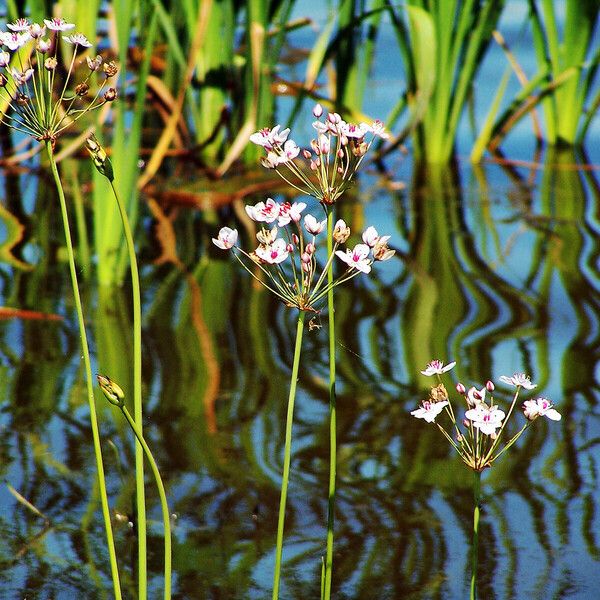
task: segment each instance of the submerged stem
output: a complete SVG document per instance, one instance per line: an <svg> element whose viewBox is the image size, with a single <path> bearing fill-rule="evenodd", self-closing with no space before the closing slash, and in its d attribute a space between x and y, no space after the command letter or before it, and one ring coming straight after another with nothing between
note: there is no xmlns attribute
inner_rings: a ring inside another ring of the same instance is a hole
<svg viewBox="0 0 600 600"><path fill-rule="evenodd" d="M60 178L54 157L51 141L46 141L45 145L59 198L64 230L72 286L77 315L86 379L86 384L94 450L96 461L99 489L110 563L114 594L116 600L121 600L121 589L109 508L97 416L94 397L90 355L77 276L66 201Z"/></svg>
<svg viewBox="0 0 600 600"><path fill-rule="evenodd" d="M296 391L300 359L305 315L305 311L299 310L298 317L293 364L290 382L290 389L289 393L286 425L284 459L279 510L276 549L276 557L272 598L274 600L279 600L280 575L282 559L283 537L285 518L285 514L291 457L291 448L293 417Z"/></svg>

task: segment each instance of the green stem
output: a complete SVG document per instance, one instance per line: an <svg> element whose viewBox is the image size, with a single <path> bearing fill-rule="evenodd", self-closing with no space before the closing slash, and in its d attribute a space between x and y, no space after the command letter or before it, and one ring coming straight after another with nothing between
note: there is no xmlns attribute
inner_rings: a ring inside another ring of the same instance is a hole
<svg viewBox="0 0 600 600"><path fill-rule="evenodd" d="M138 426L125 406L120 407L123 413L135 435L147 458L155 478L160 499L163 518L164 534L164 600L170 600L171 596L171 559L172 555L171 546L171 539L170 516L166 494L160 473L155 460L142 434L142 429Z"/></svg>
<svg viewBox="0 0 600 600"><path fill-rule="evenodd" d="M330 262L327 273L329 289L327 293L328 303L329 364L329 391L330 413L330 460L328 494L327 543L325 569L325 583L323 596L324 600L330 600L331 596L333 557L334 533L334 514L336 494L337 439L336 408L336 395L335 388L336 372L335 339L334 299L333 286L333 266ZM329 210L327 216L328 237L327 235L328 257L333 254L333 210Z"/></svg>
<svg viewBox="0 0 600 600"><path fill-rule="evenodd" d="M299 311L297 325L296 338L288 401L285 439L284 462L281 489L278 523L276 550L276 557L272 598L274 600L278 600L279 596L280 576L282 558L284 525L291 456L291 447L293 416L297 382L302 343L305 315L305 311Z"/></svg>
<svg viewBox="0 0 600 600"><path fill-rule="evenodd" d="M470 600L477 600L477 579L478 557L478 534L480 514L481 490L481 471L474 471L473 487L474 499L473 529L472 546L472 561L470 595Z"/></svg>
<svg viewBox="0 0 600 600"><path fill-rule="evenodd" d="M133 320L133 337L134 355L133 359L134 397L134 414L135 422L143 435L142 385L141 381L142 361L141 338L141 294L138 268L134 242L128 217L125 207L119 196L112 180L109 181L119 210L124 232L129 258L132 282ZM138 596L140 600L144 600L147 596L147 532L144 475L144 452L141 442L136 442L135 457L136 495L138 542Z"/></svg>
<svg viewBox="0 0 600 600"><path fill-rule="evenodd" d="M66 201L60 178L54 157L52 143L48 140L45 145L55 183L59 197L67 250L70 274L78 321L86 378L86 383L93 441L97 469L99 489L111 570L115 600L121 600L121 589L109 508L100 440L99 430L94 397L90 355L77 276Z"/></svg>

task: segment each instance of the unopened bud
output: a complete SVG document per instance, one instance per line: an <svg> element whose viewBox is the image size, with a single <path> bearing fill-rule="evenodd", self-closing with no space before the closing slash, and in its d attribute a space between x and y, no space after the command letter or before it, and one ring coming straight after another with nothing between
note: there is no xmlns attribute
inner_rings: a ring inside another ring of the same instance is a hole
<svg viewBox="0 0 600 600"><path fill-rule="evenodd" d="M305 249L308 254L313 254L315 251L315 245L311 242L307 244Z"/></svg>
<svg viewBox="0 0 600 600"><path fill-rule="evenodd" d="M44 54L48 52L50 50L51 46L51 42L52 41L48 40L39 39L36 45L36 49L39 53Z"/></svg>
<svg viewBox="0 0 600 600"><path fill-rule="evenodd" d="M310 273L311 268L310 263L302 262L302 270L306 273Z"/></svg>
<svg viewBox="0 0 600 600"><path fill-rule="evenodd" d="M305 149L301 151L305 159L307 160L311 159L311 155L312 156L309 150Z"/></svg>
<svg viewBox="0 0 600 600"><path fill-rule="evenodd" d="M310 168L312 171L316 171L318 167L317 162L318 161L311 160L310 164Z"/></svg>
<svg viewBox="0 0 600 600"><path fill-rule="evenodd" d="M459 394L463 395L466 393L466 389L464 385L460 382L456 384L456 390Z"/></svg>
<svg viewBox="0 0 600 600"><path fill-rule="evenodd" d="M105 151L93 134L86 139L86 147L91 157L98 172L104 176L110 181L112 182L114 178L112 164Z"/></svg>
<svg viewBox="0 0 600 600"><path fill-rule="evenodd" d="M7 85L8 81L6 77L2 74L0 72L0 88L4 88Z"/></svg>
<svg viewBox="0 0 600 600"><path fill-rule="evenodd" d="M301 257L302 262L306 264L308 264L311 262L312 258L310 254L306 252L304 252Z"/></svg>
<svg viewBox="0 0 600 600"><path fill-rule="evenodd" d="M292 240L295 245L298 245L299 243L299 239L298 235L294 233L293 235L292 233Z"/></svg>
<svg viewBox="0 0 600 600"><path fill-rule="evenodd" d="M467 418L463 419L462 423L464 427L470 427L471 423Z"/></svg>
<svg viewBox="0 0 600 600"><path fill-rule="evenodd" d="M89 89L89 85L86 83L81 83L76 86L75 91L76 95L80 96L81 97L85 96L88 93Z"/></svg>
<svg viewBox="0 0 600 600"><path fill-rule="evenodd" d="M323 109L321 105L318 102L314 107L312 112L313 112L314 117L318 119L319 118L321 117L323 113Z"/></svg>
<svg viewBox="0 0 600 600"><path fill-rule="evenodd" d="M108 102L111 102L115 100L117 96L117 92L115 88L111 87L106 91L104 95L104 99Z"/></svg>
<svg viewBox="0 0 600 600"><path fill-rule="evenodd" d="M286 247L286 249L288 253L292 253L293 252L295 248L293 244L289 243L288 243Z"/></svg>
<svg viewBox="0 0 600 600"><path fill-rule="evenodd" d="M489 380L486 383L486 387L487 391L491 393L492 392L495 390L495 386L493 382Z"/></svg>
<svg viewBox="0 0 600 600"><path fill-rule="evenodd" d="M97 379L100 387L103 393L110 403L116 406L122 407L124 403L125 394L118 384L114 382L108 377L103 375L97 374Z"/></svg>

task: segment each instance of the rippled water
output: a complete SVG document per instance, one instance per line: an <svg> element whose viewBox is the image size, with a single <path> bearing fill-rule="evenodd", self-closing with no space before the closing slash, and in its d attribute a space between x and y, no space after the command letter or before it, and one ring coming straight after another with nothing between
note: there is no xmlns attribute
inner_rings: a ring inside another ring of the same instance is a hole
<svg viewBox="0 0 600 600"><path fill-rule="evenodd" d="M373 173L364 175L339 211L356 230L368 222L391 234L399 255L338 292L339 492L334 582L335 598L457 598L467 596L472 505L471 477L434 428L408 414L427 393L428 380L418 373L432 357L459 362L446 384L461 380L466 386L525 370L564 415L561 423L539 422L483 478L480 578L481 598L594 598L599 582L597 444L600 439L597 374L600 303L598 272L599 189L596 170L577 168L574 155L548 153L545 169L504 168L490 164L479 170L423 170L402 162L390 181L406 180L406 191ZM161 251L149 221L142 241L144 306L144 372L147 434L163 472L175 519L174 569L177 598L264 598L270 596L287 392L291 365L294 314L254 286L236 265L211 248L208 239L219 225L199 211L181 210L173 225L183 266L151 264ZM31 177L4 178L4 198L17 207L19 190L33 204L25 211L25 246L4 254L2 266L2 305L42 312L0 322L0 359L3 387L1 442L3 479L42 514L31 510L0 486L3 598L98 598L109 585L101 518L94 497L93 459L75 323L54 201L44 183ZM282 598L318 598L320 562L325 549L327 461L326 313L320 315L322 328L308 331L303 351L296 416ZM128 290L98 290L90 279L85 286L88 323L94 346L95 369L130 387L131 352ZM118 516L115 533L128 593L133 594L135 540L127 521L132 518L133 465L131 437L119 415L99 400L112 506ZM162 567L161 517L153 486L148 482L152 584L160 594ZM509 400L509 390L500 386L496 398L501 405Z"/></svg>

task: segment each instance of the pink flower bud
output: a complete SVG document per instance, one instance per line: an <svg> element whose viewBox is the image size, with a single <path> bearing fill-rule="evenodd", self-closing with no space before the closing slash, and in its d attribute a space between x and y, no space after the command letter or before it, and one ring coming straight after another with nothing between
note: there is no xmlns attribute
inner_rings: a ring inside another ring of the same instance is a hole
<svg viewBox="0 0 600 600"><path fill-rule="evenodd" d="M311 152L306 149L305 148L302 152L304 158L308 160L311 159Z"/></svg>
<svg viewBox="0 0 600 600"><path fill-rule="evenodd" d="M305 252L304 252L301 257L302 262L308 264L311 262L311 256L309 253Z"/></svg>
<svg viewBox="0 0 600 600"><path fill-rule="evenodd" d="M292 233L292 240L295 245L298 245L299 243L299 239L298 235L294 233L293 235Z"/></svg>
<svg viewBox="0 0 600 600"><path fill-rule="evenodd" d="M309 273L311 268L309 263L302 262L302 269L305 273Z"/></svg>
<svg viewBox="0 0 600 600"><path fill-rule="evenodd" d="M463 419L462 424L464 425L462 426L469 427L471 425L470 421L467 419Z"/></svg>
<svg viewBox="0 0 600 600"><path fill-rule="evenodd" d="M290 243L288 243L286 249L288 253L292 253L294 250L294 245Z"/></svg>
<svg viewBox="0 0 600 600"><path fill-rule="evenodd" d="M305 249L308 254L314 254L315 250L315 245L311 242L307 244Z"/></svg>
<svg viewBox="0 0 600 600"><path fill-rule="evenodd" d="M321 105L318 102L314 107L312 112L313 112L314 117L318 119L319 118L321 117L323 113L323 109Z"/></svg>
<svg viewBox="0 0 600 600"><path fill-rule="evenodd" d="M491 393L492 392L495 390L495 386L493 382L489 380L486 383L486 387L487 391Z"/></svg>
<svg viewBox="0 0 600 600"><path fill-rule="evenodd" d="M344 156L344 151L341 149L339 149L337 153L338 158L342 159Z"/></svg>
<svg viewBox="0 0 600 600"><path fill-rule="evenodd" d="M312 171L316 171L318 167L317 162L313 160L311 160L310 164L310 168Z"/></svg>
<svg viewBox="0 0 600 600"><path fill-rule="evenodd" d="M482 400L482 396L480 392L476 390L474 390L472 394L473 398L476 400Z"/></svg>
<svg viewBox="0 0 600 600"><path fill-rule="evenodd" d="M459 382L456 386L456 390L459 394L463 395L466 393L466 389L464 385L463 384Z"/></svg>

